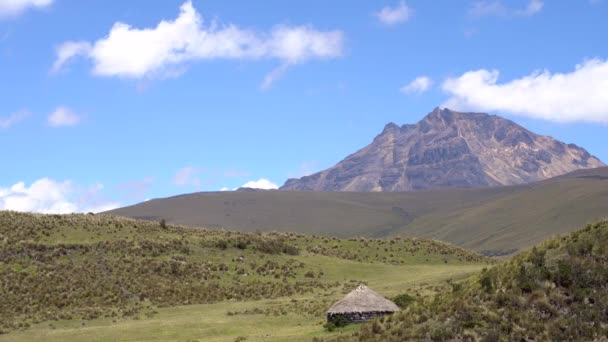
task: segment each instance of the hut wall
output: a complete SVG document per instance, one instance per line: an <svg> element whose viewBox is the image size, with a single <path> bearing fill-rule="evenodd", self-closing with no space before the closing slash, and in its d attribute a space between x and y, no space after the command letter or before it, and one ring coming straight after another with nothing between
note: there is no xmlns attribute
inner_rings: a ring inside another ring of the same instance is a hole
<svg viewBox="0 0 608 342"><path fill-rule="evenodd" d="M387 315L394 313L392 312L351 312L349 313L328 313L327 318L328 322L336 323L337 321L341 321L349 323L360 323L364 322Z"/></svg>

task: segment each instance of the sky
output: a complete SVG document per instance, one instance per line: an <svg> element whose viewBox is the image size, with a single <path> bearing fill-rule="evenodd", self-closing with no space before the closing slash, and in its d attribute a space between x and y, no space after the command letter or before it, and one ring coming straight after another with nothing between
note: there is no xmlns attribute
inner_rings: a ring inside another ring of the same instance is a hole
<svg viewBox="0 0 608 342"><path fill-rule="evenodd" d="M547 1L533 0L354 1L350 0L237 1L221 0L106 1L102 0L0 0L0 145L3 151L0 172L0 209L53 213L101 211L150 199L193 192L228 190L244 186L275 189L289 178L300 177L327 168L371 142L387 123L416 123L437 106L466 111L480 111L504 116L535 132L583 147L606 163L608 159L608 43L608 0Z"/></svg>

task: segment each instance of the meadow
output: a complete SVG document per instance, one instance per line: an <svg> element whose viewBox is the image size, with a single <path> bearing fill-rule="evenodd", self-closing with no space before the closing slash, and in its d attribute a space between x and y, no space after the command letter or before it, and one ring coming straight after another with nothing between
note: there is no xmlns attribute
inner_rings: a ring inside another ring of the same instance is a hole
<svg viewBox="0 0 608 342"><path fill-rule="evenodd" d="M136 341L243 341L302 340L351 333L358 325L329 333L324 329L325 311L332 303L362 282L389 298L404 293L421 298L430 296L491 264L491 260L457 247L437 241L397 237L389 239L354 238L344 239L288 233L244 233L192 228L92 214L66 215L41 215L1 212L0 217L0 279L3 295L0 299L0 341L104 341L113 340Z"/></svg>

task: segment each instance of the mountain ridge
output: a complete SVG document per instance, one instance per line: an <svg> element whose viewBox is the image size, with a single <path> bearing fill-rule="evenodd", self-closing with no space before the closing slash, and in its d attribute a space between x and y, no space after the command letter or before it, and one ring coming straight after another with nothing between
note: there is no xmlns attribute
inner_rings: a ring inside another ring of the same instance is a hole
<svg viewBox="0 0 608 342"><path fill-rule="evenodd" d="M288 179L280 190L336 191L405 191L441 188L473 188L523 184L550 178L580 169L606 166L599 159L577 145L564 143L553 138L536 134L508 119L483 113L463 113L437 107L416 124L405 124L400 126L392 122L388 123L369 145L348 156L330 168L298 179Z"/></svg>

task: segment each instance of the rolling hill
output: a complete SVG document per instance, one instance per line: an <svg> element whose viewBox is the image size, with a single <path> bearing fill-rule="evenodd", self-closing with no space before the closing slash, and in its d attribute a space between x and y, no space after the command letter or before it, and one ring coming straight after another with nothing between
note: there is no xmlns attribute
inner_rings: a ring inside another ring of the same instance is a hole
<svg viewBox="0 0 608 342"><path fill-rule="evenodd" d="M556 234L569 232L584 224L606 217L608 213L608 167L577 171L544 181L523 185L476 189L444 189L410 192L317 192L295 191L247 191L196 193L149 201L108 212L114 215L151 220L165 219L171 223L194 226L218 227L239 231L279 231L345 237L361 236L374 237L409 236L437 239L488 254L506 254L523 249Z"/></svg>

